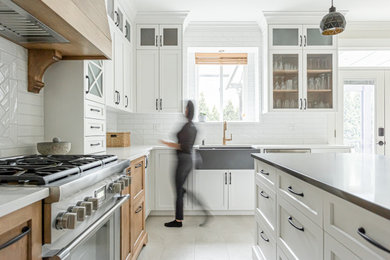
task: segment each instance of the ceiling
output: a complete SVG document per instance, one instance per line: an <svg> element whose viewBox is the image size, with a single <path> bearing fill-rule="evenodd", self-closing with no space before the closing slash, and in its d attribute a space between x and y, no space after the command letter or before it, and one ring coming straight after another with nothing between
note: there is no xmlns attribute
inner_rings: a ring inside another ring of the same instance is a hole
<svg viewBox="0 0 390 260"><path fill-rule="evenodd" d="M325 14L330 6L330 0L237 0L134 0L138 11L190 11L189 20L192 21L257 21L262 11L324 11ZM369 1L357 0L334 0L334 4L338 10L348 10L347 20L352 21L390 21L389 11L390 9L390 4L389 0L373 0Z"/></svg>

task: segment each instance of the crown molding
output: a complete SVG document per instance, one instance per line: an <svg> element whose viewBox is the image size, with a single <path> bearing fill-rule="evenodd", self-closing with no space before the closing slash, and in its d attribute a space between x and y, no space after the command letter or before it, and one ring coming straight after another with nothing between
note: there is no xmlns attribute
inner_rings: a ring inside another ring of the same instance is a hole
<svg viewBox="0 0 390 260"><path fill-rule="evenodd" d="M301 24L307 24L320 23L321 19L328 13L328 9L323 11L263 11L262 14L267 24L290 24L294 23ZM348 11L346 10L337 10L344 15L347 15Z"/></svg>
<svg viewBox="0 0 390 260"><path fill-rule="evenodd" d="M142 11L138 11L136 17L136 22L139 23L149 24L154 23L152 24L158 23L179 24L183 24L185 21L189 13L189 11L147 11L149 12Z"/></svg>

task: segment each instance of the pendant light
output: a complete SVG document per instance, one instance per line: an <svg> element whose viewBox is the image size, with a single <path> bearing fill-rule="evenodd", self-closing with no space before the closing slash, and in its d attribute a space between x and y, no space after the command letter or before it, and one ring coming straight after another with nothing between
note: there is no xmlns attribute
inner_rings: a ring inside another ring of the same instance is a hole
<svg viewBox="0 0 390 260"><path fill-rule="evenodd" d="M333 0L332 1L332 5L330 9L328 14L324 16L320 24L320 28L322 35L335 35L340 33L343 32L346 26L346 21L344 17L341 13L337 12L336 13L336 9L333 5Z"/></svg>

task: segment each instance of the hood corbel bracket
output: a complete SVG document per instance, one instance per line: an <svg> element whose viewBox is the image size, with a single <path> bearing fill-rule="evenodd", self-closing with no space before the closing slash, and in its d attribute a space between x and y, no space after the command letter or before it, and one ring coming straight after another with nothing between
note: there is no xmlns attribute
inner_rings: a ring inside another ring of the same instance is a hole
<svg viewBox="0 0 390 260"><path fill-rule="evenodd" d="M56 50L34 49L29 49L28 52L28 91L34 93L38 94L43 87L44 87L43 76L48 67L54 63L62 59L62 53Z"/></svg>

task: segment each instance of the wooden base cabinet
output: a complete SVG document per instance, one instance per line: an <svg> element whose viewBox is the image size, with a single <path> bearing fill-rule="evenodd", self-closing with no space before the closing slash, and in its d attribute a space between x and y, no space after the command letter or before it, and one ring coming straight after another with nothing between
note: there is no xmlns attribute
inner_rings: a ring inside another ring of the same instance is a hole
<svg viewBox="0 0 390 260"><path fill-rule="evenodd" d="M0 259L9 260L7 259L22 260L37 260L42 259L42 205L40 200L38 202L7 215L0 218Z"/></svg>
<svg viewBox="0 0 390 260"><path fill-rule="evenodd" d="M131 259L132 254L131 237L131 198L125 202L121 207L121 256L121 260L127 260ZM130 194L130 185L122 191L122 195L125 195ZM130 176L131 170L130 166L126 171L126 174Z"/></svg>

